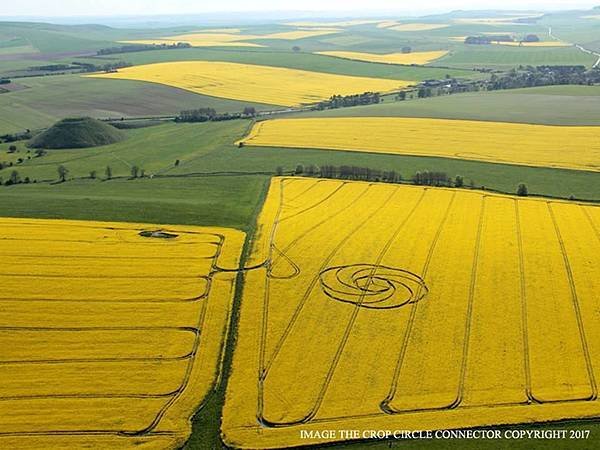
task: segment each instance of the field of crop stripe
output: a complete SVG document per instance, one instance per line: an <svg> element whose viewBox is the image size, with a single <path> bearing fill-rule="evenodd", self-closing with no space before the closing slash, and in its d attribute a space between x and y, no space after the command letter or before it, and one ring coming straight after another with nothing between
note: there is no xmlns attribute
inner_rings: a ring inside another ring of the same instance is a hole
<svg viewBox="0 0 600 450"><path fill-rule="evenodd" d="M106 392L52 393L17 395L2 395L0 399L1 403L28 402L47 399L63 400L124 399L168 399L158 409L154 417L144 426L134 430L124 424L121 430L90 429L56 430L46 430L41 432L4 430L0 431L0 436L12 436L95 435L99 434L148 436L155 435L171 436L178 433L168 431L155 433L155 429L169 409L179 398L187 388L205 328L205 317L213 278L222 271L216 263L220 259L226 236L219 233L195 233L201 236L208 236L208 241L195 243L200 249L214 245L213 256L186 257L191 262L198 259L212 261L208 276L180 276L176 273L171 276L137 274L106 276L100 274L89 276L67 275L63 276L50 274L34 277L43 280L64 280L70 282L80 279L102 280L109 283L111 279L117 280L174 279L188 279L206 284L204 293L195 300L206 299L199 305L194 326L87 326L83 327L37 326L1 326L0 332L17 333L26 332L33 339L33 333L65 333L71 335L111 331L155 331L159 332L172 331L192 333L192 347L184 353L158 356L135 355L135 350L126 356L78 357L66 357L23 359L11 359L0 361L0 367L7 368L37 365L47 370L54 366L70 367L74 368L82 365L101 364L104 370L112 370L111 365L117 368L121 365L158 364L162 367L179 367L172 365L181 362L181 367L185 369L182 380L171 380L177 383L176 389L162 392L127 392L127 388L122 392ZM36 239L40 244L61 242L75 244L82 242L93 244L99 241L84 239L60 239L56 240ZM70 299L76 302L94 303L103 301L108 304L120 304L123 300L115 299ZM9 280L27 279L33 276L25 273L4 273L0 277ZM90 255L69 255L69 263L94 258ZM152 258L127 256L125 260L135 264L141 264L145 261ZM25 297L21 300L25 303L40 301L44 303L44 299L29 298ZM153 252L152 244L141 242L139 248L143 249L145 245ZM134 299L130 304L144 304L144 299ZM48 259L48 264L53 264L54 260L49 258L47 253L41 256ZM172 301L168 299L157 300L158 303L168 303ZM35 254L21 255L16 257L35 257ZM43 269L44 263L31 266ZM132 234L132 228L121 229ZM26 239L11 239L17 243ZM14 303L14 297L4 299ZM148 378L147 383L154 383L153 378ZM32 230L39 224L32 222ZM9 228L15 222L8 220ZM98 227L84 227L80 228L98 229ZM91 377L93 372L86 370ZM68 264L61 267L73 267ZM66 301L61 297L61 304ZM113 258L104 258L108 261Z"/></svg>
<svg viewBox="0 0 600 450"><path fill-rule="evenodd" d="M352 314L340 343L334 357L330 368L328 372L324 383L318 395L316 404L305 419L309 420L314 418L320 407L339 360L348 340L348 338L355 322L364 300L365 293L363 292L353 310ZM368 289L370 283L372 283L372 278L375 272L375 268L380 266L382 260L388 251L391 245L398 236L400 232L408 222L421 203L426 194L425 190L412 208L409 213L400 223L390 238L385 244L376 259L374 266L371 270L365 289Z"/></svg>
<svg viewBox="0 0 600 450"><path fill-rule="evenodd" d="M419 303L412 303L409 318L402 341L389 393L380 405L383 412L390 414L397 413L391 408L390 404L396 393L398 380L399 380L412 329L414 327L416 315ZM421 273L421 277L425 278L438 241L447 218L455 198L454 194L446 209L442 220L439 225L432 241Z"/></svg>
<svg viewBox="0 0 600 450"><path fill-rule="evenodd" d="M309 295L316 285L319 279L319 273L326 268L330 260L334 257L336 252L348 241L355 232L366 224L373 217L368 217L364 220L359 222L336 246L324 259L320 269L309 284L306 289L304 294L296 308L292 317L283 334L277 342L271 358L261 370L261 375L260 396L261 400L260 402L259 417L264 420L262 407L263 385L264 381L268 375L269 370L272 365L291 330L294 326L299 316L300 312L308 299ZM374 212L377 212L385 207L385 202ZM264 292L268 292L267 288ZM391 198L391 194L388 199Z"/></svg>
<svg viewBox="0 0 600 450"><path fill-rule="evenodd" d="M598 390L590 355L588 342L585 329L582 318L581 309L577 292L573 277L573 273L562 235L559 228L551 202L547 202L548 208L557 237L559 242L570 289L571 297L573 302L579 335L585 359L586 367L589 379L591 391L591 396L583 400L596 400L598 396Z"/></svg>

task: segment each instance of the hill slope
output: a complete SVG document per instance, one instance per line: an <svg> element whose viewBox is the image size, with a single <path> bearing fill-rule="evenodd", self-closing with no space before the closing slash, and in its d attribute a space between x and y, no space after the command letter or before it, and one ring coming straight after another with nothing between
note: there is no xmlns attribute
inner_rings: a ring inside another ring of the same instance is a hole
<svg viewBox="0 0 600 450"><path fill-rule="evenodd" d="M70 118L61 120L47 130L35 137L31 140L29 146L35 148L56 149L79 148L85 148L111 144L125 140L125 134L111 125L92 118L87 117L85 118Z"/></svg>

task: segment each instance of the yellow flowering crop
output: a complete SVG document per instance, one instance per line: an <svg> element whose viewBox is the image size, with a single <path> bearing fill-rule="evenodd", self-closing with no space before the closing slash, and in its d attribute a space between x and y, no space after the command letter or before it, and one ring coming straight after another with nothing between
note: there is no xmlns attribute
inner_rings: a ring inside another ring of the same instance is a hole
<svg viewBox="0 0 600 450"><path fill-rule="evenodd" d="M451 25L446 24L424 23L407 23L405 24L391 25L384 28L391 30L405 32L410 32L429 31L448 27Z"/></svg>
<svg viewBox="0 0 600 450"><path fill-rule="evenodd" d="M123 41L124 43L154 45L163 45L161 44L172 45L180 42L187 43L195 47L226 47L230 46L237 47L263 47L263 45L245 41L245 39L252 39L253 36L246 35L246 36L234 33L218 32L201 32L164 38L133 40Z"/></svg>
<svg viewBox="0 0 600 450"><path fill-rule="evenodd" d="M146 81L172 86L202 94L225 98L275 105L290 106L317 102L337 94L342 95L358 94L368 91L385 92L408 86L411 82L395 80L338 75L276 67L224 62L190 61L188 62L171 62L137 66L121 69L117 72L92 75L94 77Z"/></svg>
<svg viewBox="0 0 600 450"><path fill-rule="evenodd" d="M195 47L231 46L242 47L262 47L264 46L256 43L246 42L252 40L268 39L281 40L295 40L326 35L339 33L339 29L323 29L297 30L260 35L240 34L240 29L232 29L232 31L222 30L206 30L196 33L191 33L162 38L122 41L126 43L149 44L174 44L180 42L189 44Z"/></svg>
<svg viewBox="0 0 600 450"><path fill-rule="evenodd" d="M435 51L404 53L378 54L369 53L338 51L317 52L319 54L347 59L388 64L417 65L422 65L427 64L446 55L449 51Z"/></svg>
<svg viewBox="0 0 600 450"><path fill-rule="evenodd" d="M190 419L212 388L219 374L233 297L235 273L223 269L237 270L244 234L230 229L56 220L0 219L1 258L0 276L4 288L0 297L0 380L0 447L15 449L48 448L180 448L190 434ZM139 233L158 229L168 233L143 237Z"/></svg>
<svg viewBox="0 0 600 450"><path fill-rule="evenodd" d="M375 24L381 22L378 20L356 19L352 20L341 21L325 22L315 22L307 21L293 22L285 23L285 25L299 27L349 27L353 26Z"/></svg>
<svg viewBox="0 0 600 450"><path fill-rule="evenodd" d="M554 126L476 121L413 118L369 117L343 118L276 119L257 123L244 141L246 145L277 147L310 148L424 156L432 156L512 164L600 171L600 143L598 139L599 127L589 126Z"/></svg>
<svg viewBox="0 0 600 450"><path fill-rule="evenodd" d="M517 197L467 190L296 178L274 178L258 224L258 234L253 244L253 263L264 265L246 273L236 348L226 398L222 429L225 442L233 447L266 449L348 440L341 430L358 430L360 439L369 438L368 430L436 430L592 417L600 414L596 382L600 365L600 324L597 320L600 284L600 207L571 202Z"/></svg>

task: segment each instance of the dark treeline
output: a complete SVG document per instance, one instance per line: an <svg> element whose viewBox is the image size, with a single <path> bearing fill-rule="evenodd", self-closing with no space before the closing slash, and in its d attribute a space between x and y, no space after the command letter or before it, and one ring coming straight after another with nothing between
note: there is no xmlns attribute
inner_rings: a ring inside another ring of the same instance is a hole
<svg viewBox="0 0 600 450"><path fill-rule="evenodd" d="M190 48L192 47L189 43L179 42L172 44L134 44L105 48L98 50L97 53L98 56L115 54L137 52L147 51L154 50L162 50L179 49Z"/></svg>
<svg viewBox="0 0 600 450"><path fill-rule="evenodd" d="M538 86L561 85L573 84L576 85L591 85L600 83L600 68L587 69L585 66L522 66L502 74L493 74L486 85L488 90L512 89Z"/></svg>
<svg viewBox="0 0 600 450"><path fill-rule="evenodd" d="M463 43L473 45L489 45L495 42L513 42L526 43L539 42L540 38L536 34L531 34L524 36L522 40L517 40L512 36L508 34L501 34L497 35L484 35L468 36Z"/></svg>
<svg viewBox="0 0 600 450"><path fill-rule="evenodd" d="M418 98L423 98L467 92L489 91L543 86L562 85L593 85L600 84L600 68L589 69L584 66L519 66L518 68L502 73L493 73L488 80L469 81L452 78L437 80L426 80L420 83L415 91ZM400 92L396 97L397 102L407 99L407 93Z"/></svg>
<svg viewBox="0 0 600 450"><path fill-rule="evenodd" d="M512 42L515 40L509 35L479 35L475 36L468 36L463 43L471 45L489 45L493 42Z"/></svg>
<svg viewBox="0 0 600 450"><path fill-rule="evenodd" d="M32 138L33 137L33 133L29 130L24 130L26 131L10 134L0 135L0 143L9 143L18 141L23 140L28 140Z"/></svg>
<svg viewBox="0 0 600 450"><path fill-rule="evenodd" d="M53 74L60 75L71 72L83 73L103 71L107 72L111 72L121 68L130 67L132 64L122 61L103 64L96 64L77 62L73 62L70 64L56 64L40 66L36 66L28 68L27 71L32 72L50 72Z"/></svg>
<svg viewBox="0 0 600 450"><path fill-rule="evenodd" d="M394 170L384 170L352 165L321 165L323 166L310 165L306 166L298 165L293 173L300 176L317 177L331 179L337 179L393 183L411 183L416 185L433 186L460 187L465 187L464 178L458 174L455 178L451 178L446 172L438 171L420 171L415 173L410 179L405 181L400 173ZM276 172L278 176L283 174L283 168L278 167ZM471 180L468 186L474 186L474 182Z"/></svg>
<svg viewBox="0 0 600 450"><path fill-rule="evenodd" d="M122 61L103 64L93 64L89 63L73 62L72 64L82 72L99 72L97 71L112 72L116 71L119 69L129 67L133 64Z"/></svg>
<svg viewBox="0 0 600 450"><path fill-rule="evenodd" d="M246 107L242 112L232 113L219 113L213 108L201 108L190 110L181 111L179 115L175 119L175 121L180 123L185 122L193 122L224 121L245 118L253 118L256 114L256 109L253 107Z"/></svg>
<svg viewBox="0 0 600 450"><path fill-rule="evenodd" d="M334 109L355 106L374 104L380 103L380 94L373 92L366 92L361 94L344 96L338 95L331 96L328 100L320 102L311 109L315 110Z"/></svg>
<svg viewBox="0 0 600 450"><path fill-rule="evenodd" d="M78 68L68 64L50 64L52 65L34 66L29 68L28 70L33 71L39 71L54 72L72 70Z"/></svg>
<svg viewBox="0 0 600 450"><path fill-rule="evenodd" d="M319 175L324 178L329 178L353 180L372 181L380 181L392 183L397 183L402 181L401 175L395 171L383 171L379 169L374 169L367 167L344 165L339 166L329 165L324 165L319 168L315 166L309 166L306 171L306 175ZM298 167L295 172L298 173Z"/></svg>

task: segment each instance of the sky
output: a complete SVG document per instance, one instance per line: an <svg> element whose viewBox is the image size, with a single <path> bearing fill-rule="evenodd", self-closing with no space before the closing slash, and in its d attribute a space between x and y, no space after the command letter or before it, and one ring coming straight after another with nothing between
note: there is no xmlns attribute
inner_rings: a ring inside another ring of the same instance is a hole
<svg viewBox="0 0 600 450"><path fill-rule="evenodd" d="M346 13L372 11L398 12L414 14L422 13L443 12L459 9L508 9L531 10L570 9L593 7L600 4L600 0L526 0L422 0L418 2L395 0L305 0L298 1L282 0L223 0L219 1L191 0L19 0L15 1L3 0L0 10L0 16L12 17L19 16L54 17L83 16L114 16L196 14L223 12L262 11L296 11L325 12L338 11Z"/></svg>

